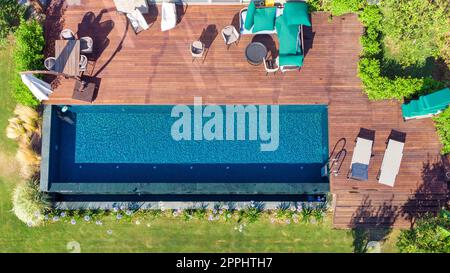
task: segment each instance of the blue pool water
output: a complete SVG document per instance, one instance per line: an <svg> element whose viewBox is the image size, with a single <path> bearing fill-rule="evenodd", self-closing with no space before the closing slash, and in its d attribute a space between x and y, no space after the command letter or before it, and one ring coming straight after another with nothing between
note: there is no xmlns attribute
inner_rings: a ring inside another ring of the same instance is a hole
<svg viewBox="0 0 450 273"><path fill-rule="evenodd" d="M199 187L199 183L210 186L208 192L214 193L214 188L220 188L220 193L225 193L228 186L234 188L229 192L261 192L261 183L267 183L263 191L269 194L273 185L281 186L283 182L289 186L282 190L289 194L300 183L328 183L328 179L321 177L321 169L326 161L328 154L327 107L323 105L287 105L279 107L279 146L275 151L260 151L261 143L267 143L258 137L257 140L248 140L249 136L247 130L246 140L227 141L223 140L185 140L177 141L172 138L171 127L178 118L171 117L172 106L70 106L68 111L63 113L60 106L53 106L52 112L49 160L50 169L48 183L60 191L83 192L82 188L89 190L94 189L110 192L130 191L139 192L146 186L149 192L165 193L164 186L171 187L170 192L179 191L183 194L184 184L191 192L193 182ZM133 183L139 184L131 190L129 186ZM204 123L210 118L202 118Z"/></svg>

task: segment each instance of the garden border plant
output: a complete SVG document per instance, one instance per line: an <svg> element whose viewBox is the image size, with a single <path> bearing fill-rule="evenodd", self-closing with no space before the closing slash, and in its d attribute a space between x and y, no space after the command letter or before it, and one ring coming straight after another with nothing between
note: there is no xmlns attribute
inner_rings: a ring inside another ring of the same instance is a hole
<svg viewBox="0 0 450 273"><path fill-rule="evenodd" d="M79 222L87 222L101 225L107 220L112 220L136 224L149 223L154 220L161 217L172 218L179 218L186 222L194 221L223 222L233 222L237 224L236 229L242 232L243 228L249 224L256 222L262 219L269 219L272 224L287 224L296 223L313 224L321 224L328 209L327 202L299 202L296 207L290 206L284 206L288 203L281 203L277 209L263 209L263 203L251 202L244 208L226 208L217 202L212 209L204 207L192 207L184 209L142 209L135 207L119 206L115 206L111 209L103 209L71 210L49 209L38 210L30 215L39 215L40 219L39 224L33 224L28 226L45 225L60 222L66 223L74 225Z"/></svg>

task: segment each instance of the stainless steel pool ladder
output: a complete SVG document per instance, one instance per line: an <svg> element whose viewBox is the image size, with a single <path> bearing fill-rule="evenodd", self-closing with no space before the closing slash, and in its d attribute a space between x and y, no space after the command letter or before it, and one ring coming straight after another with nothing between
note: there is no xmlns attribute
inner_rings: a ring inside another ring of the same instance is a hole
<svg viewBox="0 0 450 273"><path fill-rule="evenodd" d="M347 154L347 150L345 148L346 143L346 139L344 138L340 138L336 143L330 155L326 164L327 166L328 164L328 169L333 176L338 176L342 165L344 161ZM339 151L335 155L336 148L340 142L341 144L342 142L342 146Z"/></svg>

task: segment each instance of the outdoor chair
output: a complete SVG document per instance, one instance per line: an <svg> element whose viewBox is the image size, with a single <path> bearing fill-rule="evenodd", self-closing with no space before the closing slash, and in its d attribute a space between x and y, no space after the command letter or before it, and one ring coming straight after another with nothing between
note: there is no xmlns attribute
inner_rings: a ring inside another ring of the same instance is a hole
<svg viewBox="0 0 450 273"><path fill-rule="evenodd" d="M171 29L175 27L177 23L177 19L176 4L174 3L164 2L162 3L161 12L161 31L166 31Z"/></svg>
<svg viewBox="0 0 450 273"><path fill-rule="evenodd" d="M230 45L234 43L235 44L237 45L239 40L239 33L234 26L230 25L222 29L222 36L226 45L227 45L227 49L229 49Z"/></svg>
<svg viewBox="0 0 450 273"><path fill-rule="evenodd" d="M56 62L56 58L54 57L49 57L45 59L44 64L45 68L50 71L53 71L55 67Z"/></svg>
<svg viewBox="0 0 450 273"><path fill-rule="evenodd" d="M192 60L193 63L196 59L202 59L203 57L205 47L203 43L199 41L194 41L194 42L190 44L190 51L193 59Z"/></svg>
<svg viewBox="0 0 450 273"><path fill-rule="evenodd" d="M266 76L270 73L272 73L277 74L275 73L279 70L279 66L276 64L276 60L272 59L270 59L264 58L264 62L263 60L265 70L266 72Z"/></svg>
<svg viewBox="0 0 450 273"><path fill-rule="evenodd" d="M346 178L364 181L368 180L368 169L371 157L372 157L372 151L375 138L375 131L363 128L361 128L359 133L356 139L356 143L351 162L350 169Z"/></svg>
<svg viewBox="0 0 450 273"><path fill-rule="evenodd" d="M380 170L377 177L379 183L393 187L395 182L396 176L398 175L403 155L403 150L405 142L406 137L405 133L394 130L392 130L390 135L387 141L387 147L385 152Z"/></svg>
<svg viewBox="0 0 450 273"><path fill-rule="evenodd" d="M93 52L93 40L91 37L87 37L81 37L80 40L80 52L82 53L89 54Z"/></svg>
<svg viewBox="0 0 450 273"><path fill-rule="evenodd" d="M135 33L137 34L142 31L145 30L146 30L150 27L143 16L139 9L136 9L130 13L127 13L126 15Z"/></svg>
<svg viewBox="0 0 450 273"><path fill-rule="evenodd" d="M80 55L79 68L80 72L82 72L86 71L88 62L88 58L84 55Z"/></svg>
<svg viewBox="0 0 450 273"><path fill-rule="evenodd" d="M61 31L60 35L60 39L65 40L72 40L76 39L74 32L70 29L65 29Z"/></svg>

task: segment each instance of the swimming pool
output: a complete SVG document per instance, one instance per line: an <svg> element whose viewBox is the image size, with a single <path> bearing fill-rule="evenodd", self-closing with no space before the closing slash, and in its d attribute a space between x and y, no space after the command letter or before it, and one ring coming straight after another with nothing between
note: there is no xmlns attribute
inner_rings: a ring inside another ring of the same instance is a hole
<svg viewBox="0 0 450 273"><path fill-rule="evenodd" d="M73 106L65 107L53 105L45 107L44 114L41 177L41 190L66 194L266 194L322 194L328 192L329 188L328 178L321 175L321 170L328 158L328 121L326 105L289 105L279 106L279 119L278 142L274 151L261 151L261 145L264 141L258 138L250 140L250 131L245 131L244 140L218 140L195 139L196 122L192 117L191 140L175 140L173 134L173 126L177 118L171 115L174 106L127 106L123 105L85 106ZM214 127L222 132L225 139L227 128ZM249 114L245 119L248 124L252 124ZM225 112L227 106L217 106ZM268 124L272 124L272 119L269 115ZM187 106L194 113L194 106ZM208 119L203 117L203 126ZM239 129L235 121L235 131Z"/></svg>

